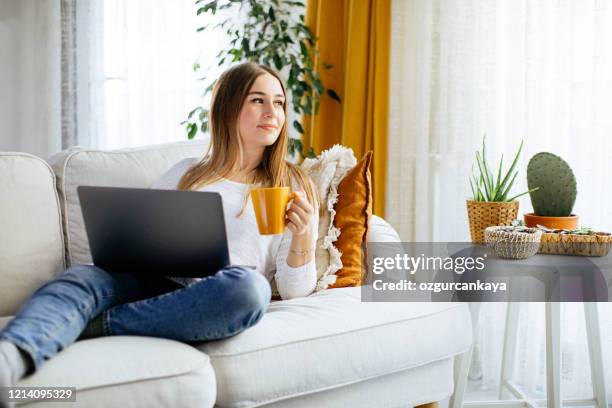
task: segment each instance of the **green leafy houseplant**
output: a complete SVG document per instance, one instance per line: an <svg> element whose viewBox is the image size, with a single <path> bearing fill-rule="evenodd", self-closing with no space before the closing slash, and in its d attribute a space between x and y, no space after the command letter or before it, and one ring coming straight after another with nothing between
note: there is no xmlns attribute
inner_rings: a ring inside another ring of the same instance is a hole
<svg viewBox="0 0 612 408"><path fill-rule="evenodd" d="M470 179L470 184L474 200L466 200L472 242L482 245L485 241L485 229L490 226L511 225L518 213L519 202L515 199L536 189L513 195L509 194L518 174L516 168L523 145L522 141L509 169L503 174L503 154L500 161L495 176L488 163L486 156L486 136L483 136L482 151L476 151L476 163L478 171L476 175L472 172Z"/></svg>
<svg viewBox="0 0 612 408"><path fill-rule="evenodd" d="M539 186L519 194L509 197L508 196L519 172L515 170L524 142L522 141L510 167L502 179L503 158L502 154L497 171L497 177L495 178L487 161L486 156L486 135L482 142L482 153L476 150L476 162L478 170L478 175L471 174L470 183L474 201L499 202L510 202L521 196L537 190Z"/></svg>
<svg viewBox="0 0 612 408"><path fill-rule="evenodd" d="M320 98L326 95L339 103L341 99L333 89L327 89L321 81L319 67L314 64L315 58L318 54L316 39L310 30L304 23L304 12L305 4L301 1L273 0L195 0L198 6L197 15L209 13L214 16L223 9L228 17L215 24L200 27L196 30L201 33L211 29L222 29L229 41L229 46L218 53L216 64L220 66L247 61L251 61L273 67L285 76L288 95L292 109L298 119L302 114L315 115L319 112ZM199 105L191 111L184 123L188 138L193 139L199 131L205 133L208 128L208 108ZM299 120L293 120L292 126L299 134L299 138L289 137L289 156L298 153L304 157L301 138L304 133L304 128ZM215 81L204 74L200 79L209 83L204 92L203 97L212 92ZM197 62L193 68L197 72L203 69ZM308 157L315 157L312 147L308 153ZM323 69L331 69L331 65L323 63Z"/></svg>

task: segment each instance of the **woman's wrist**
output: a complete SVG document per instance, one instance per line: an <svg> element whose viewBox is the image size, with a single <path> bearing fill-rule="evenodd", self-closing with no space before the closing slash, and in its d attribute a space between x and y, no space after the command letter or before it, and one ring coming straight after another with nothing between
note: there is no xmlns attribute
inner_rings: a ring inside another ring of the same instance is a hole
<svg viewBox="0 0 612 408"><path fill-rule="evenodd" d="M303 235L293 235L287 258L288 265L292 267L299 267L309 262L314 256L314 246L312 233L308 233Z"/></svg>
<svg viewBox="0 0 612 408"><path fill-rule="evenodd" d="M313 243L312 234L309 230L307 233L299 235L294 234L291 239L290 250L299 251L304 251L313 249Z"/></svg>
<svg viewBox="0 0 612 408"><path fill-rule="evenodd" d="M312 249L302 250L296 250L290 249L290 253L298 255L302 255L302 256L310 254L313 250Z"/></svg>

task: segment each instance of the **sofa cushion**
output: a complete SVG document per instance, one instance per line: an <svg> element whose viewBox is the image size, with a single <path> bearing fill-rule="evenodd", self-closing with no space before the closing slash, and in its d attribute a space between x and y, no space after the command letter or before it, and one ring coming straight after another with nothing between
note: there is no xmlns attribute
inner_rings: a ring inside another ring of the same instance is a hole
<svg viewBox="0 0 612 408"><path fill-rule="evenodd" d="M237 407L254 406L335 388L442 360L466 351L472 340L471 321L467 305L459 303L365 303L360 300L360 286L319 291L311 296L272 303L267 313L257 325L232 338L200 344L198 348L210 356L217 380L217 406L222 407Z"/></svg>
<svg viewBox="0 0 612 408"><path fill-rule="evenodd" d="M400 242L401 240L398 234L392 226L385 220L375 215L371 216L366 238L366 242Z"/></svg>
<svg viewBox="0 0 612 408"><path fill-rule="evenodd" d="M91 263L91 256L76 189L80 185L112 186L119 187L147 188L172 166L185 157L201 157L208 145L207 140L178 142L134 148L106 151L88 149L77 147L65 150L48 159L56 175L58 192L60 197L64 226L67 264L84 263Z"/></svg>
<svg viewBox="0 0 612 408"><path fill-rule="evenodd" d="M114 406L121 407L213 407L216 396L215 376L208 357L190 346L171 340L157 338L130 336L113 336L76 342L45 363L36 373L21 380L16 386L30 387L39 386L76 387L77 403L69 406L104 407ZM32 406L39 406L33 402Z"/></svg>
<svg viewBox="0 0 612 408"><path fill-rule="evenodd" d="M264 405L265 408L335 408L339 407L362 408L397 407L408 408L436 401L441 401L451 396L454 390L453 367L453 358L448 358L417 367L374 378L366 379L362 381L320 391L315 394L306 394Z"/></svg>
<svg viewBox="0 0 612 408"><path fill-rule="evenodd" d="M14 314L20 304L45 282L64 269L64 249L59 202L55 187L55 181L52 170L42 159L28 154L3 152L0 157L0 317Z"/></svg>
<svg viewBox="0 0 612 408"><path fill-rule="evenodd" d="M362 244L366 242L367 231L372 214L372 187L370 167L374 151L368 151L352 170L347 173L338 186L338 201L335 207L337 214L333 223L341 232L335 245L341 253L342 269L336 272L336 280L329 288L335 288L362 285L362 275L366 276L365 257L363 257Z"/></svg>
<svg viewBox="0 0 612 408"><path fill-rule="evenodd" d="M335 206L338 200L338 185L344 177L357 162L352 149L339 145L334 145L333 147L324 151L316 158L306 158L300 166L312 180L317 187L321 201L319 213L319 226L315 257L318 280L316 288L317 291L325 289L336 280L336 272L342 268L341 254L334 244L341 232L334 224L336 213Z"/></svg>

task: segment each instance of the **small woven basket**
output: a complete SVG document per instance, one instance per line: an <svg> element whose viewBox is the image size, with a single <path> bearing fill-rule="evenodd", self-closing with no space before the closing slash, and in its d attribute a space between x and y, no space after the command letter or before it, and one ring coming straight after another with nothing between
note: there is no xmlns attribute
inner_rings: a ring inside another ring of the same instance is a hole
<svg viewBox="0 0 612 408"><path fill-rule="evenodd" d="M484 231L487 227L492 226L510 225L516 218L518 213L519 205L519 201L505 202L486 202L466 200L472 242L478 244L485 244Z"/></svg>
<svg viewBox="0 0 612 408"><path fill-rule="evenodd" d="M612 234L599 232L594 235L563 234L551 233L543 233L542 240L539 252L545 254L553 254L598 257L607 256L612 246Z"/></svg>
<svg viewBox="0 0 612 408"><path fill-rule="evenodd" d="M538 252L542 235L542 231L535 228L516 227L516 228L504 226L493 226L485 229L485 240L487 247L491 249L494 255L502 258L517 259L525 259L536 254Z"/></svg>

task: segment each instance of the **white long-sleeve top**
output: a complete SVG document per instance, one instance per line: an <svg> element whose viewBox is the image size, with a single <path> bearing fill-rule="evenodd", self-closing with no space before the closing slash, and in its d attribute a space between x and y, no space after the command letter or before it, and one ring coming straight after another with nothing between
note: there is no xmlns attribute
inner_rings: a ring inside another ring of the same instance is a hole
<svg viewBox="0 0 612 408"><path fill-rule="evenodd" d="M316 287L317 273L314 259L299 267L290 267L287 262L292 236L292 232L287 228L284 234L270 235L260 235L251 199L248 200L245 214L240 218L236 218L242 207L244 195L249 185L225 179L203 187L199 191L219 192L221 196L223 205L231 265L253 265L259 273L263 274L269 282L275 277L278 291L282 299L287 299L306 296L312 293ZM176 164L150 187L154 189L175 189L181 177L198 159L189 157ZM313 237L312 249L314 253L318 228L318 209L315 209L311 222ZM171 278L181 283L188 284L201 278Z"/></svg>

